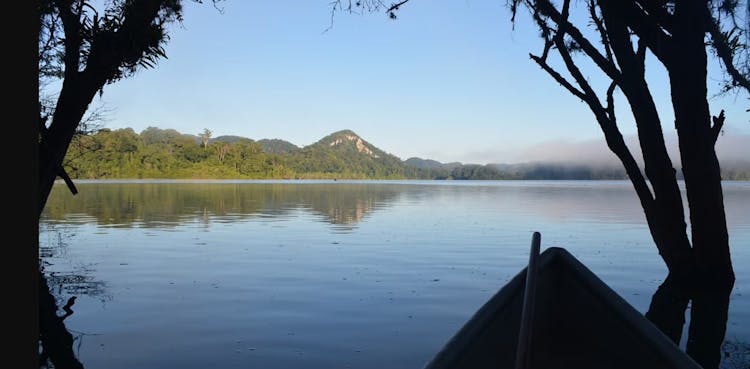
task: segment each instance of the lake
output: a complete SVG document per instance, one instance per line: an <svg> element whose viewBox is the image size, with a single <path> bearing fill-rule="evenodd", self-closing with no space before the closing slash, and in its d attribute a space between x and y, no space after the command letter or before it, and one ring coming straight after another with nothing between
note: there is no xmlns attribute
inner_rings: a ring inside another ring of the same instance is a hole
<svg viewBox="0 0 750 369"><path fill-rule="evenodd" d="M39 225L40 252L52 289L61 307L70 296L78 296L71 315L64 322L75 338L75 353L86 369L149 368L421 368L487 299L527 265L532 231L542 232L542 247L563 246L639 311L646 312L652 294L666 275L666 269L651 240L640 205L629 182L614 181L78 181L79 194L73 197L64 185L55 185ZM724 182L724 193L736 283L731 298L726 339L750 342L750 182Z"/></svg>

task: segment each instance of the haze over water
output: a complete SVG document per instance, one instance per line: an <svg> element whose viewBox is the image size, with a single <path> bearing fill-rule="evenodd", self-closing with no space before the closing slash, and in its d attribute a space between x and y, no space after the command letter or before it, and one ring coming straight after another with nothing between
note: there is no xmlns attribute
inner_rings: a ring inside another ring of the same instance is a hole
<svg viewBox="0 0 750 369"><path fill-rule="evenodd" d="M215 181L195 182L155 181L80 182L78 196L70 195L64 186L55 186L40 224L40 247L51 288L61 302L78 295L73 314L64 321L76 338L78 358L86 368L250 368L421 368L464 323L492 295L526 265L532 231L542 232L542 247L563 246L642 313L646 310L652 294L667 273L654 246L630 183L622 181ZM727 338L750 342L750 182L724 182L724 192L733 262L737 279L731 298Z"/></svg>

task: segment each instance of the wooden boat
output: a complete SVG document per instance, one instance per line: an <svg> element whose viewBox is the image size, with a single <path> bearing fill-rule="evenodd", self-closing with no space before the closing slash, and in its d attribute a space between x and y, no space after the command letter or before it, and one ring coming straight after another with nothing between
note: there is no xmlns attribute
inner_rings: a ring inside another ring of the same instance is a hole
<svg viewBox="0 0 750 369"><path fill-rule="evenodd" d="M664 334L567 251L563 248L551 247L538 256L539 236L535 232L536 250L533 242L529 266L525 268L479 309L424 368L431 369L464 368L468 369L499 368L680 368L700 369L699 365L683 352Z"/></svg>

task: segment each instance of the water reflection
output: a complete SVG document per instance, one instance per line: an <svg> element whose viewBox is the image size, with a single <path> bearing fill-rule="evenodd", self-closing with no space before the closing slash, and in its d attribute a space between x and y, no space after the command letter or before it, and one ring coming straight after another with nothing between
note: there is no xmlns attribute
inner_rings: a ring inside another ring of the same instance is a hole
<svg viewBox="0 0 750 369"><path fill-rule="evenodd" d="M38 293L40 333L39 338L39 362L40 368L55 368L59 369L70 368L82 369L83 365L78 359L80 349L84 338L88 334L66 328L65 320L74 314L74 306L78 296L86 296L99 299L103 302L113 299L107 291L107 284L103 281L94 278L95 270L92 265L77 263L69 258L67 252L70 233L64 226L58 229L48 229L44 230L47 236L52 239L40 244L40 256L39 289ZM55 270L47 272L48 267Z"/></svg>
<svg viewBox="0 0 750 369"><path fill-rule="evenodd" d="M40 244L53 244L72 235L67 247L40 251L44 260L56 263L48 268L51 290L61 308L72 294L80 296L65 322L79 346L78 330L101 335L86 337L79 358L87 368L175 367L272 368L306 367L420 368L487 298L525 265L528 255L528 229L541 230L546 246L564 246L641 311L647 310L650 296L664 277L664 267L652 244L641 209L628 182L368 182L339 181L327 183L78 183L80 193L73 198L62 185L54 189L40 224ZM738 276L727 337L750 338L750 299L746 298L748 258L750 185L725 185L725 196ZM65 271L83 271L75 278ZM110 293L115 300L101 303Z"/></svg>
<svg viewBox="0 0 750 369"><path fill-rule="evenodd" d="M47 285L45 276L40 271L39 276L39 292L38 296L39 308L39 361L40 367L46 368L50 367L64 369L80 369L84 368L74 352L74 344L77 339L80 341L81 337L74 337L66 327L64 321L66 318L73 314L71 307L75 303L75 298L71 297L64 307L65 315L59 316L57 312L58 306L55 301L55 297L50 291Z"/></svg>
<svg viewBox="0 0 750 369"><path fill-rule="evenodd" d="M86 182L78 184L81 193L73 197L62 184L54 187L41 220L48 223L81 224L94 223L103 228L139 228L168 229L187 223L195 223L208 227L212 222L225 223L254 219L270 222L296 218L301 212L313 215L313 219L329 224L335 232L351 232L369 216L386 208L399 204L422 207L431 205L437 212L458 204L495 215L515 217L531 217L561 224L581 221L612 224L645 224L644 215L630 184L624 181L499 181L455 181L357 182L308 182L276 183L242 182L146 182L133 183ZM723 185L727 202L727 220L730 227L746 227L744 210L750 206L745 183L728 182Z"/></svg>
<svg viewBox="0 0 750 369"><path fill-rule="evenodd" d="M63 186L55 186L43 215L43 221L73 224L81 224L95 222L100 226L123 228L139 227L148 228L163 228L174 227L186 222L195 221L205 224L212 222L233 222L238 220L254 218L277 220L292 216L295 211L304 210L320 216L322 220L343 229L350 229L373 212L389 205L399 196L399 189L393 186L359 183L343 183L335 185L335 190L331 191L331 184L308 184L304 186L279 183L83 183L78 185L81 192L75 196L65 193Z"/></svg>
<svg viewBox="0 0 750 369"><path fill-rule="evenodd" d="M112 297L107 291L107 286L106 282L94 278L95 270L94 264L81 263L68 256L69 239L74 235L64 226L52 227L44 224L40 233L44 234L47 238L46 242L40 242L39 254L40 258L40 271L45 275L45 281L50 291L57 297L55 302L59 307L67 298L84 295L98 299L102 302L110 301ZM47 272L46 268L53 266L53 271Z"/></svg>

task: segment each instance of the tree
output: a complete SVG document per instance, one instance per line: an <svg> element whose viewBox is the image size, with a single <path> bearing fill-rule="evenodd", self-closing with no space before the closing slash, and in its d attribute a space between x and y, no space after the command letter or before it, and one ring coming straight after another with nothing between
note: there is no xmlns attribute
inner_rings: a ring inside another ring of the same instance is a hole
<svg viewBox="0 0 750 369"><path fill-rule="evenodd" d="M39 132L38 145L38 214L41 215L55 180L60 175L75 194L75 188L63 167L63 161L73 138L81 128L81 123L92 100L97 93L102 94L104 86L132 75L139 69L154 67L159 58L167 57L162 46L168 41L167 26L182 19L182 0L114 0L106 2L105 9L96 10L99 2L84 0L40 0L39 5L39 30L38 53L40 87L52 80L61 80L61 88L55 102L49 105L41 102L38 117ZM64 330L64 325L55 319L56 307L54 303L40 306L40 324L42 343L46 346L50 337L62 337L63 350L47 350L55 367L81 367L72 352L70 334ZM41 276L40 294L48 292ZM55 109L41 109L52 105Z"/></svg>
<svg viewBox="0 0 750 369"><path fill-rule="evenodd" d="M212 135L212 131L206 128L204 128L204 129L199 135L201 142L205 150L207 147L210 139Z"/></svg>
<svg viewBox="0 0 750 369"><path fill-rule="evenodd" d="M734 282L718 159L714 147L724 123L724 110L713 117L709 110L707 82L708 51L723 65L726 76L724 92L735 90L750 91L748 49L745 43L746 24L741 23L738 11L744 8L737 0L705 1L649 0L587 0L571 9L571 0L561 0L558 6L550 0L508 0L514 22L519 7L527 10L540 31L543 47L541 54L529 57L566 90L587 104L594 115L609 148L621 161L641 203L652 238L669 271L668 276L654 295L646 316L675 342L679 342L683 330L685 309L691 301L689 335L686 352L705 368L717 368L721 359L720 348L725 335L729 298ZM688 232L677 175L666 149L660 117L645 76L647 54L652 55L667 71L688 205L690 228ZM644 161L643 172L627 146L618 127L614 106L616 89L623 93L634 117ZM410 0L405 0L386 6L379 0L366 1L333 1L332 12L356 9L383 10L392 18L396 18L396 11ZM610 83L604 94L597 92L580 66L580 56L591 61ZM551 60L555 53L559 59L555 62L565 68L562 74ZM581 11L584 17L571 17L571 11Z"/></svg>
<svg viewBox="0 0 750 369"><path fill-rule="evenodd" d="M105 9L97 10L96 3L88 0L41 0L40 5L39 72L40 80L62 80L62 87L51 112L40 111L39 166L39 202L38 211L40 215L57 175L67 178L62 166L64 156L92 100L97 93L102 94L104 86L133 75L138 69L155 67L159 59L167 57L163 47L169 38L167 28L171 24L182 20L182 0L116 0L108 2Z"/></svg>

